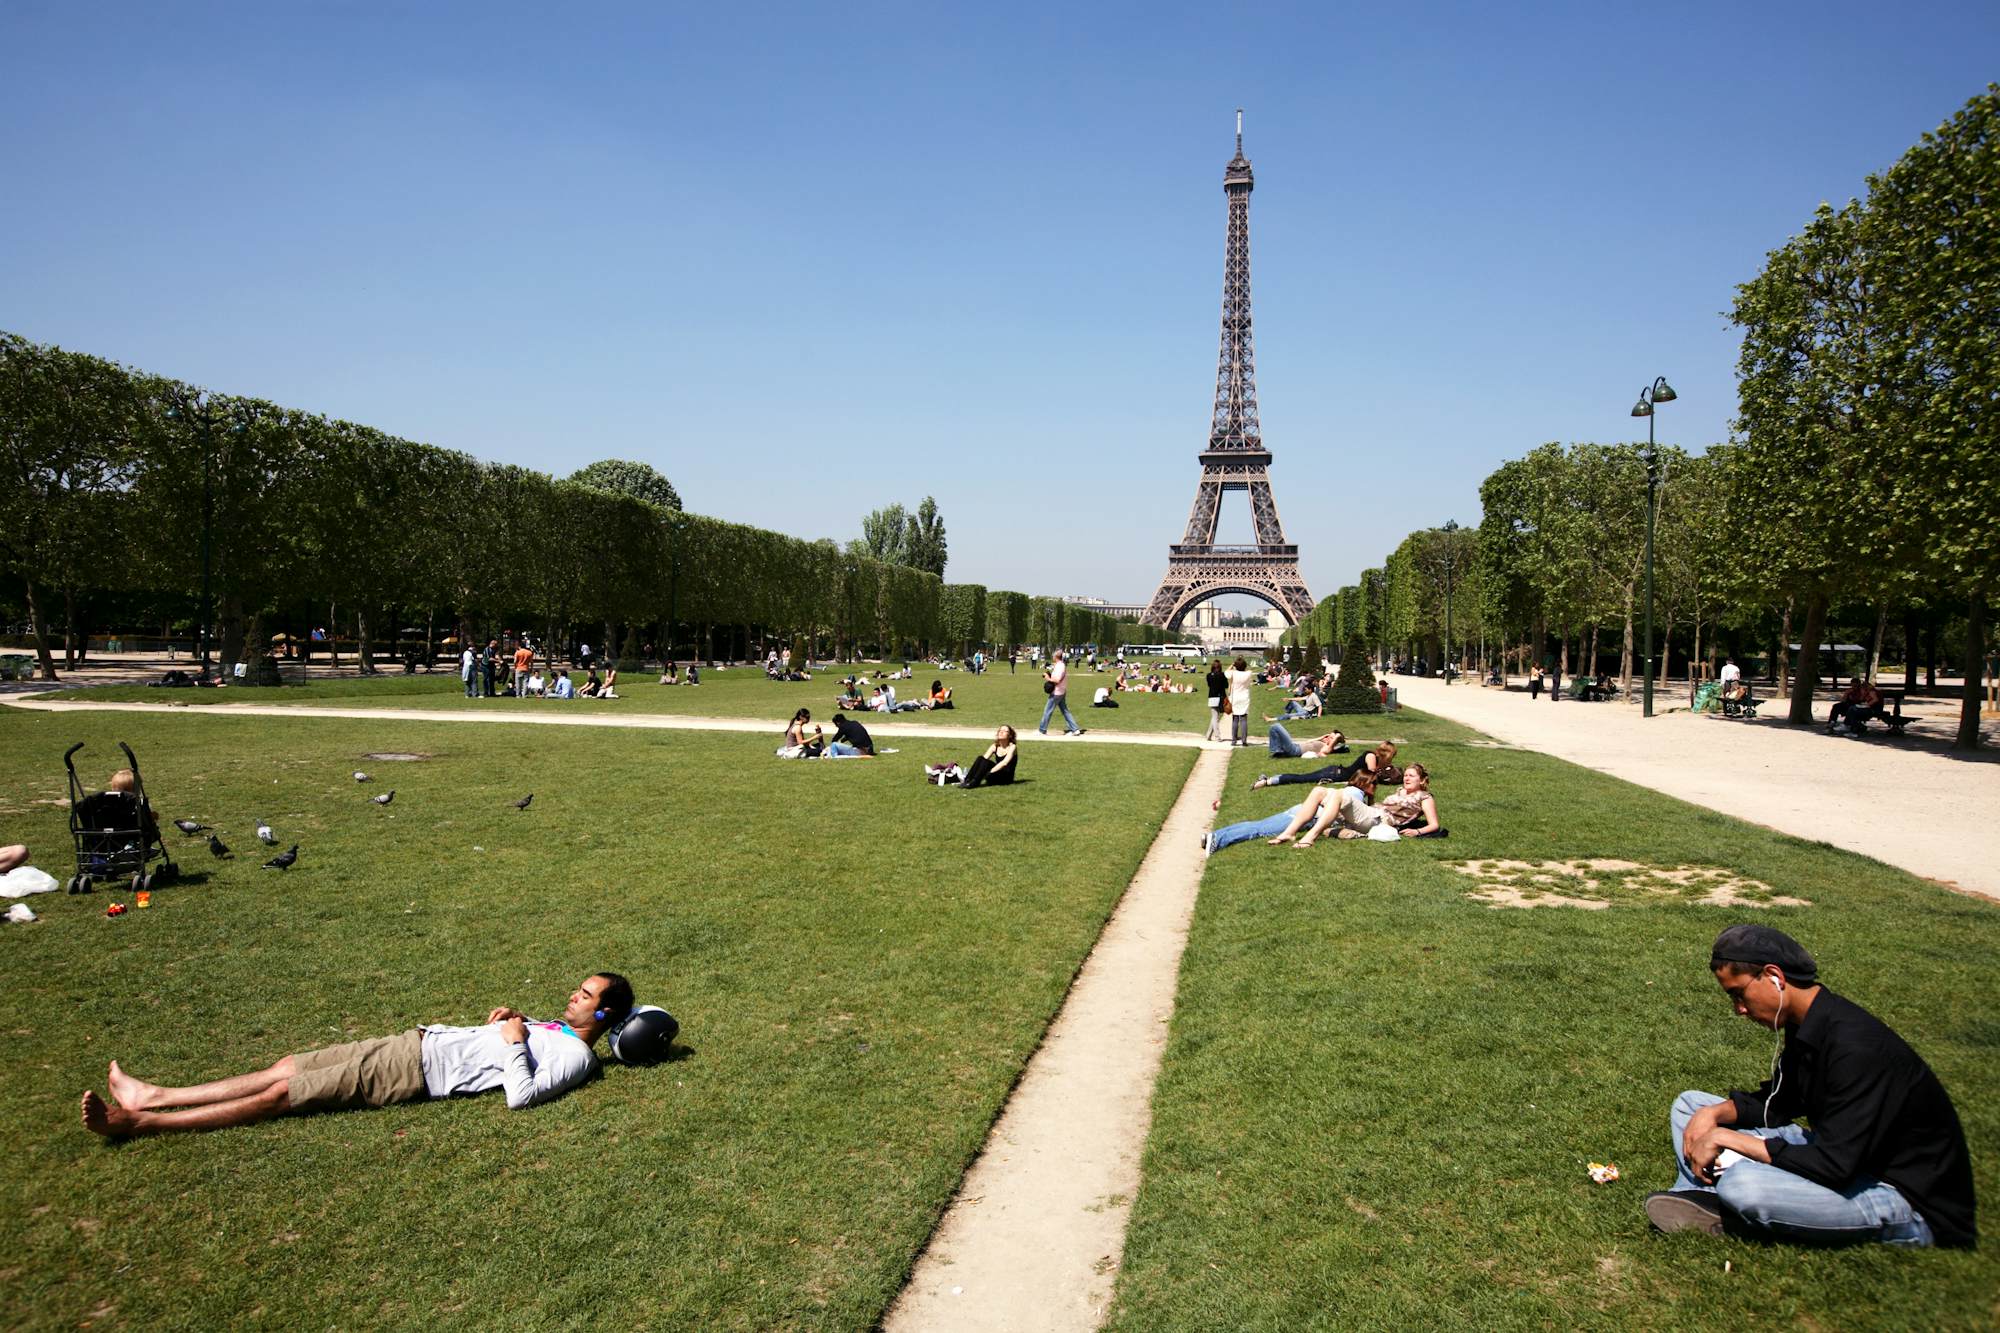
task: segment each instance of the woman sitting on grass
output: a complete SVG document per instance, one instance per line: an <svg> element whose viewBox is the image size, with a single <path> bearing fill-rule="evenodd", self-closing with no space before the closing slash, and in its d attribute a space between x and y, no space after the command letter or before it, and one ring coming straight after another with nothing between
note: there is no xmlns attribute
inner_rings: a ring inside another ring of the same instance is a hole
<svg viewBox="0 0 2000 1333"><path fill-rule="evenodd" d="M1330 827L1336 827L1336 836L1343 840L1367 837L1379 825L1385 825L1403 837L1429 836L1442 831L1437 804L1428 787L1428 773L1422 764L1413 763L1403 770L1400 787L1376 806L1369 803L1372 784L1367 782L1316 789L1301 806L1286 829L1269 840L1273 846L1289 842L1310 822L1312 826L1296 843L1297 848L1309 847Z"/></svg>
<svg viewBox="0 0 2000 1333"><path fill-rule="evenodd" d="M1353 782L1364 777L1370 785L1383 782L1401 783L1403 774L1392 762L1397 751L1394 743L1385 741L1350 764L1333 764L1310 772L1260 775L1253 784L1252 790L1275 785Z"/></svg>
<svg viewBox="0 0 2000 1333"><path fill-rule="evenodd" d="M791 758L818 757L823 749L823 729L815 725L809 737L805 727L812 721L809 709L799 708L786 728L782 746L777 752L778 757Z"/></svg>
<svg viewBox="0 0 2000 1333"><path fill-rule="evenodd" d="M994 742L983 754L976 759L960 784L963 789L972 789L984 785L1006 785L1014 782L1018 749L1016 733L1011 726L1003 725L996 730Z"/></svg>
<svg viewBox="0 0 2000 1333"><path fill-rule="evenodd" d="M615 667L607 668L596 697L600 699L614 699L620 697L615 690L618 674Z"/></svg>
<svg viewBox="0 0 2000 1333"><path fill-rule="evenodd" d="M934 679L927 698L922 703L922 707L927 710L954 708L951 689L943 686L941 680Z"/></svg>

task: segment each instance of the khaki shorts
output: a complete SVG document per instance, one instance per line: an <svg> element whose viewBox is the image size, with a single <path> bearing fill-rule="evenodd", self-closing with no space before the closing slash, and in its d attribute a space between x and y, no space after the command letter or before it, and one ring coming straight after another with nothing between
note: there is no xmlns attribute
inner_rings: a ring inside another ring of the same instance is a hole
<svg viewBox="0 0 2000 1333"><path fill-rule="evenodd" d="M290 1109L297 1111L386 1106L427 1097L421 1057L422 1028L414 1028L394 1036L359 1041L292 1055L295 1071L288 1083Z"/></svg>

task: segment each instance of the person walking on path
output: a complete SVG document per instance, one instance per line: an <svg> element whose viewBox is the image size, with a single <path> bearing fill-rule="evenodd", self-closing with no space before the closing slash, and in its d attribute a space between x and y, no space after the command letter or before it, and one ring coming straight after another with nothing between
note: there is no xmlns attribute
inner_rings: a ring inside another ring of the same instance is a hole
<svg viewBox="0 0 2000 1333"><path fill-rule="evenodd" d="M1251 705L1251 688L1255 678L1244 657L1238 656L1227 676L1229 688L1228 696L1230 704L1233 746L1248 746L1248 716Z"/></svg>
<svg viewBox="0 0 2000 1333"><path fill-rule="evenodd" d="M1082 729L1076 722L1067 705L1068 671L1065 652L1058 648L1053 654L1049 667L1044 671L1045 687L1048 697L1038 730L1043 735L1047 734L1051 717L1059 708L1066 725L1065 735L1081 735Z"/></svg>
<svg viewBox="0 0 2000 1333"><path fill-rule="evenodd" d="M1561 695L1562 669L1559 662L1553 667L1549 690L1549 694L1552 702L1559 701Z"/></svg>
<svg viewBox="0 0 2000 1333"><path fill-rule="evenodd" d="M1543 669L1538 665L1531 674L1529 678L1528 689L1532 701L1538 700L1543 688Z"/></svg>
<svg viewBox="0 0 2000 1333"><path fill-rule="evenodd" d="M1783 1035L1771 1077L1754 1091L1736 1091L1726 1098L1700 1091L1684 1091L1672 1105L1669 1134L1679 1170L1675 1189L1649 1195L1642 1205L1653 1226L1664 1232L1689 1230L1811 1244L1876 1243L1913 1247L1974 1245L1977 1239L1974 1182L1965 1135L1949 1094L1925 1061L1879 1018L1820 984L1815 959L1789 935L1772 927L1746 923L1726 927L1713 944L1708 966L1738 1015Z"/></svg>
<svg viewBox="0 0 2000 1333"><path fill-rule="evenodd" d="M468 638L462 645L460 661L460 674L464 683L466 698L477 698L476 653Z"/></svg>

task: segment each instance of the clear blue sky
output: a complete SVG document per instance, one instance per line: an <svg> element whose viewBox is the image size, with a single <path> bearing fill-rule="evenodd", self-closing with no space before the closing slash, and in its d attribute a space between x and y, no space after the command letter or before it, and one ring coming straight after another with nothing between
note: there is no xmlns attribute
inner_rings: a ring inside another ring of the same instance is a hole
<svg viewBox="0 0 2000 1333"><path fill-rule="evenodd" d="M1734 399L1731 291L1824 200L1843 200L2000 73L2000 4L1958 4L947 6L13 3L0 6L0 328L476 454L564 473L602 456L645 459L673 479L691 509L809 536L853 537L867 508L935 494L949 527L952 577L1042 593L1146 597L1192 500L1212 395L1232 110L1246 107L1259 389L1280 508L1316 596L1335 590L1416 526L1477 519L1479 480L1540 441L1629 439L1636 391L1664 372L1682 395L1659 419L1662 439L1696 448L1726 437ZM1248 535L1241 506L1223 533Z"/></svg>

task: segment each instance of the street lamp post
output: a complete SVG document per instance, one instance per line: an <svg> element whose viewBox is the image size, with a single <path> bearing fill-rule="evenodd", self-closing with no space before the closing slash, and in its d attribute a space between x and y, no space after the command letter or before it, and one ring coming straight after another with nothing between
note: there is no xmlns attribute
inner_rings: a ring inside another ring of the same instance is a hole
<svg viewBox="0 0 2000 1333"><path fill-rule="evenodd" d="M1460 529L1455 520L1448 520L1441 530L1446 534L1444 557L1444 569L1447 619L1444 652L1444 680L1447 687L1452 683L1452 653L1453 631L1452 603L1455 560L1455 549L1452 535Z"/></svg>
<svg viewBox="0 0 2000 1333"><path fill-rule="evenodd" d="M1654 419L1656 405L1676 400L1677 394L1660 375L1651 386L1644 389L1630 414L1634 417L1645 417L1648 422L1648 440L1642 458L1646 471L1647 491L1644 565L1643 716L1649 718L1654 715L1654 652L1653 629L1654 589L1654 540L1658 462L1655 442Z"/></svg>

